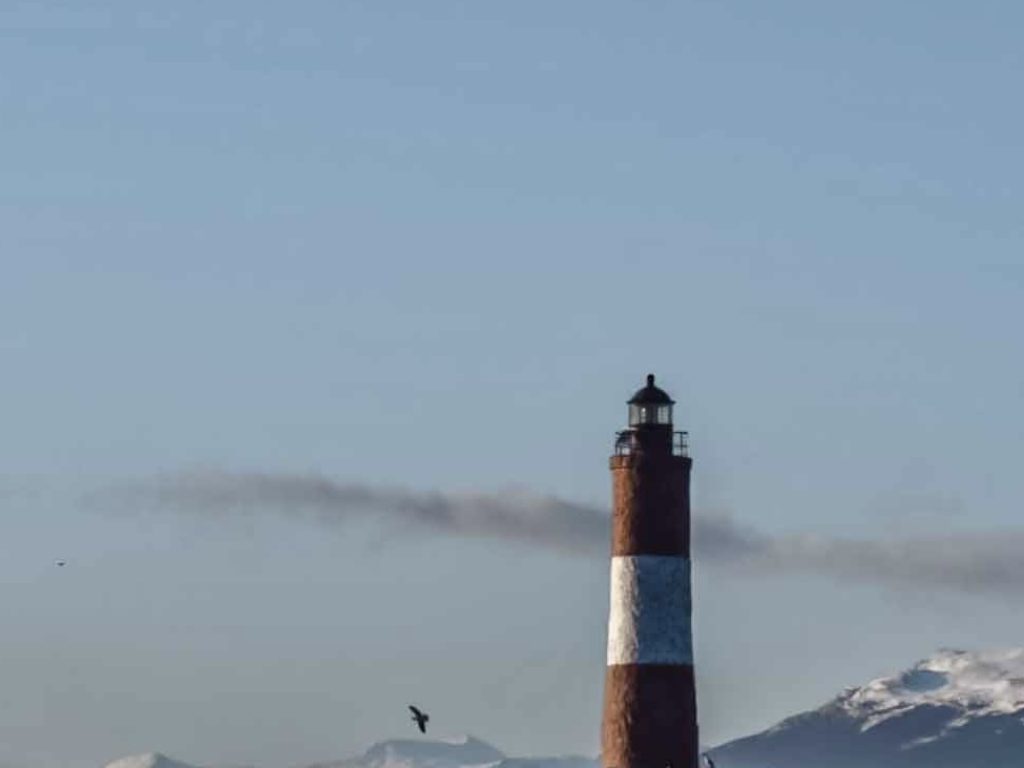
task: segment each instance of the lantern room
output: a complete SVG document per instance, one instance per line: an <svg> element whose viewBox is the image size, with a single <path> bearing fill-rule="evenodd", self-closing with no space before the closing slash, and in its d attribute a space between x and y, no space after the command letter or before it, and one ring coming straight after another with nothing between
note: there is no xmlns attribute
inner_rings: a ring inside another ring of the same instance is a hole
<svg viewBox="0 0 1024 768"><path fill-rule="evenodd" d="M655 385L655 378L654 374L648 374L646 386L637 391L629 401L629 427L633 429L648 426L672 426L672 410L674 402L666 392Z"/></svg>

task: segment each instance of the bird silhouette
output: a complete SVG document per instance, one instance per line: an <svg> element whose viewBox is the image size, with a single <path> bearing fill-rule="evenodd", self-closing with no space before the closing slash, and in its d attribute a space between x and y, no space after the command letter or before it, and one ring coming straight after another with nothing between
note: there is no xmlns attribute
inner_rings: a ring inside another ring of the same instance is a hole
<svg viewBox="0 0 1024 768"><path fill-rule="evenodd" d="M429 715L423 712L414 705L407 706L412 713L412 719L417 725L421 733L426 733L426 724L429 720Z"/></svg>
<svg viewBox="0 0 1024 768"><path fill-rule="evenodd" d="M57 560L55 564L59 567L63 567L66 565L66 561L62 560Z"/></svg>

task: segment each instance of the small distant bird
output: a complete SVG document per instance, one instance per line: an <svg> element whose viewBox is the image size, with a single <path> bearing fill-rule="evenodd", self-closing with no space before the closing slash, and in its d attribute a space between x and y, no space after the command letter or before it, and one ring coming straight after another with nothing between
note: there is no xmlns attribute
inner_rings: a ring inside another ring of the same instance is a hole
<svg viewBox="0 0 1024 768"><path fill-rule="evenodd" d="M55 564L59 567L63 567L67 564L65 560L57 560Z"/></svg>
<svg viewBox="0 0 1024 768"><path fill-rule="evenodd" d="M426 733L426 724L429 720L429 715L423 712L413 705L409 705L409 709L412 713L412 719L417 725L421 733Z"/></svg>

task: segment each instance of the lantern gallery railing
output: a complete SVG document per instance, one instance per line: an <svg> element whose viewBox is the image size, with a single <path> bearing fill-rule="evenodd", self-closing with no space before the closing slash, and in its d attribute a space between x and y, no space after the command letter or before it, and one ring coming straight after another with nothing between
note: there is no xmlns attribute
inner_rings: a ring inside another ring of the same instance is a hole
<svg viewBox="0 0 1024 768"><path fill-rule="evenodd" d="M627 456L635 454L641 450L641 441L636 430L626 430L617 433L614 448L614 456ZM671 444L672 454L676 456L688 457L688 432L673 432Z"/></svg>

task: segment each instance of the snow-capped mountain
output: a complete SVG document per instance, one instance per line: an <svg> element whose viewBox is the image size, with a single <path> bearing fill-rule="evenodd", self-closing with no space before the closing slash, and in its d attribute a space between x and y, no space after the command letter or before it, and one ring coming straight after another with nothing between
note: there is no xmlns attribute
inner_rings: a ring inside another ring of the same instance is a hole
<svg viewBox="0 0 1024 768"><path fill-rule="evenodd" d="M456 740L405 739L384 741L373 745L361 756L309 766L307 768L597 768L597 761L589 758L572 756L545 758L510 758L491 745L474 737L467 736ZM197 768L168 758L159 752L123 758L108 764L105 768Z"/></svg>
<svg viewBox="0 0 1024 768"><path fill-rule="evenodd" d="M176 761L158 753L149 753L145 754L126 757L119 759L107 764L104 768L194 768L196 767L180 762Z"/></svg>
<svg viewBox="0 0 1024 768"><path fill-rule="evenodd" d="M711 752L719 768L973 768L1021 768L1024 764L1024 649L982 652L944 650L901 673L849 689L819 709L791 717L763 733L725 744Z"/></svg>
<svg viewBox="0 0 1024 768"><path fill-rule="evenodd" d="M467 736L461 739L448 741L420 740L391 740L374 744L361 756L334 762L315 765L309 768L462 768L497 764L505 758L504 754L492 746L474 737Z"/></svg>
<svg viewBox="0 0 1024 768"><path fill-rule="evenodd" d="M597 768L599 760L580 756L563 756L561 757L507 758L499 763L497 768Z"/></svg>
<svg viewBox="0 0 1024 768"><path fill-rule="evenodd" d="M597 761L590 758L572 756L553 758L509 758L493 746L472 736L467 736L461 739L452 741L432 741L424 739L398 739L374 744L364 755L335 763L322 763L308 768L597 768Z"/></svg>
<svg viewBox="0 0 1024 768"><path fill-rule="evenodd" d="M588 758L571 756L547 758L510 758L494 747L474 737L468 736L458 740L446 741L416 740L390 740L373 745L361 756L336 762L316 765L308 768L596 768L596 761Z"/></svg>

